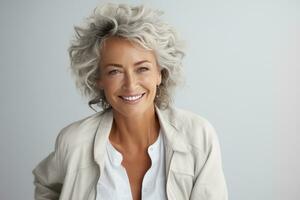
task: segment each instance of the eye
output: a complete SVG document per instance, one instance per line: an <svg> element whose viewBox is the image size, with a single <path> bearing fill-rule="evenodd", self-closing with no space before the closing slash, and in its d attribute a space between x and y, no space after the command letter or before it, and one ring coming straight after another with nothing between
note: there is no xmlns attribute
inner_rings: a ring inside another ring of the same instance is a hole
<svg viewBox="0 0 300 200"><path fill-rule="evenodd" d="M108 71L108 75L115 75L120 72L118 71L120 70L115 69Z"/></svg>
<svg viewBox="0 0 300 200"><path fill-rule="evenodd" d="M143 67L139 67L138 70L138 72L144 72L149 70L149 68L147 67L141 66Z"/></svg>

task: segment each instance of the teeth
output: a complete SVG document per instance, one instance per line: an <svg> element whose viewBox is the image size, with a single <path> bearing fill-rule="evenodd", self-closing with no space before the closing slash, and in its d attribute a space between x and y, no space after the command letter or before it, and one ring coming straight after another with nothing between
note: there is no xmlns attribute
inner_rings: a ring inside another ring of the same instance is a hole
<svg viewBox="0 0 300 200"><path fill-rule="evenodd" d="M138 99L142 97L142 93L141 95L131 96L129 96L125 97L127 96L122 96L122 98L129 101L133 101Z"/></svg>

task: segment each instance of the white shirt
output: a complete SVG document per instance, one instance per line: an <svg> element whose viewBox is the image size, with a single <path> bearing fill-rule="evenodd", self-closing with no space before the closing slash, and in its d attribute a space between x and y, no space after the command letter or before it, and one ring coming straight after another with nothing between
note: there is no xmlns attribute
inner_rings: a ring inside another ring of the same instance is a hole
<svg viewBox="0 0 300 200"><path fill-rule="evenodd" d="M99 180L97 186L97 196L96 200L132 200L132 197L130 185L126 170L121 163L123 159L122 154L115 149L108 139L108 141L106 146L107 150L107 154L105 160L105 166L104 171ZM166 193L165 166L163 137L162 137L160 132L157 140L153 144L148 147L148 153L150 157L152 165L148 170L144 176L142 184L142 188L141 192L142 200L167 200Z"/></svg>

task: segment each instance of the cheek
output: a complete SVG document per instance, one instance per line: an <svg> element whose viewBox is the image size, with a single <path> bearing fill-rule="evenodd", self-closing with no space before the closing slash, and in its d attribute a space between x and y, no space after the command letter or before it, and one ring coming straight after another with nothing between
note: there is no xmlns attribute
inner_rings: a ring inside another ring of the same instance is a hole
<svg viewBox="0 0 300 200"><path fill-rule="evenodd" d="M121 84L119 80L117 79L108 79L104 81L104 89L107 94L113 93L114 92L119 89Z"/></svg>
<svg viewBox="0 0 300 200"><path fill-rule="evenodd" d="M144 86L150 90L151 91L155 92L157 83L155 80L155 79L150 80L152 79L145 79L144 82Z"/></svg>
<svg viewBox="0 0 300 200"><path fill-rule="evenodd" d="M161 82L161 76L159 72L156 72L152 74L150 78L149 76L149 82L150 82L155 85L155 86L160 84Z"/></svg>

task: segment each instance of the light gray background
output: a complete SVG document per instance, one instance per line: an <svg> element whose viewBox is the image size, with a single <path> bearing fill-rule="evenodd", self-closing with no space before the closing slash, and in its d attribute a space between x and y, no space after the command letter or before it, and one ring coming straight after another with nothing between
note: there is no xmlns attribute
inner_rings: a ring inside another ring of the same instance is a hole
<svg viewBox="0 0 300 200"><path fill-rule="evenodd" d="M145 4L165 10L165 19L175 26L181 35L187 42L187 55L184 61L185 69L186 85L178 90L175 101L177 106L194 111L209 120L217 130L221 144L224 168L231 200L293 200L300 199L299 187L300 183L299 138L299 107L300 93L299 89L300 59L300 1L269 0L237 1L189 1L153 0ZM0 48L1 125L0 156L0 199L6 200L21 199L33 199L33 177L31 172L38 162L48 155L54 148L54 142L59 130L73 121L83 118L94 112L87 107L87 100L81 98L75 87L67 69L69 62L67 52L69 41L73 33L73 25L78 24L89 14L99 1L73 0L26 0L0 0L0 23L1 27ZM122 1L120 2L138 3L147 1Z"/></svg>

